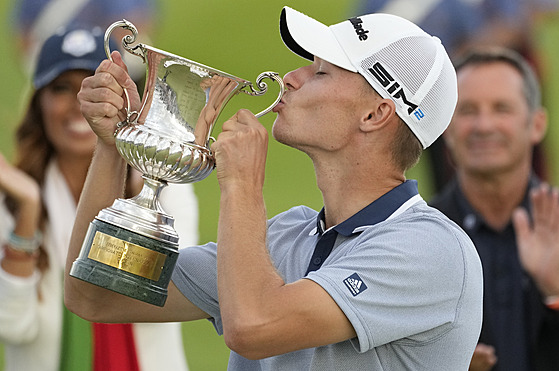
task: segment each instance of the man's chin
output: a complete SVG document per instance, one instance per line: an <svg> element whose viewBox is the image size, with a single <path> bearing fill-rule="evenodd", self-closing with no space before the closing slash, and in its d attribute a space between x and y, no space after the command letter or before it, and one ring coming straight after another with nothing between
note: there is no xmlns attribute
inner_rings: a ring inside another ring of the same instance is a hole
<svg viewBox="0 0 559 371"><path fill-rule="evenodd" d="M273 138L278 142L287 145L289 145L289 141L284 131L282 131L281 127L282 126L277 124L277 120L275 121L272 127L271 133Z"/></svg>
<svg viewBox="0 0 559 371"><path fill-rule="evenodd" d="M493 163L486 163L480 164L470 165L468 173L473 174L479 177L486 178L492 178L505 171L505 167L501 164Z"/></svg>

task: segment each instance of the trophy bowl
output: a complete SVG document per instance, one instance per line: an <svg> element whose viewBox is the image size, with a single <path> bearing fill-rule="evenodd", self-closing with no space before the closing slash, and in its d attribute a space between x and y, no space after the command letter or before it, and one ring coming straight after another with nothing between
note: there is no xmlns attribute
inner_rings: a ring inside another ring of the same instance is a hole
<svg viewBox="0 0 559 371"><path fill-rule="evenodd" d="M138 35L136 27L126 19L112 24L105 32L105 51L110 60L109 39L114 29L121 27L131 32L122 39L123 50L141 58L146 65L146 81L140 110L132 111L126 89L126 119L118 124L115 133L116 148L129 165L141 172L144 180L143 188L137 196L129 199L116 199L112 205L100 211L90 225L79 256L73 264L70 272L71 276L151 304L163 306L167 296L167 289L178 255L178 235L174 228L174 218L163 211L158 198L161 191L168 183L190 183L204 180L215 168L215 160L209 146L214 139L211 134L220 113L232 97L240 93L259 97L267 92L266 78L276 81L280 87L278 96L272 105L255 115L259 117L269 112L281 99L285 90L282 80L276 72L264 72L256 78L256 88L251 82L176 55L142 44L133 45Z"/></svg>

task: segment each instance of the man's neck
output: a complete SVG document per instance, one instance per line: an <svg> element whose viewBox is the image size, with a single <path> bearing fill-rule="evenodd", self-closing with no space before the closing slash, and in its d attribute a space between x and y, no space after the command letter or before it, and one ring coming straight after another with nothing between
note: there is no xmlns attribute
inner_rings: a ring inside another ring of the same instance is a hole
<svg viewBox="0 0 559 371"><path fill-rule="evenodd" d="M507 226L511 219L513 211L521 204L528 186L530 174L530 168L522 168L510 172L487 176L468 174L464 172L458 172L458 178L461 189L467 200L472 206L484 219L487 224L496 230L502 230Z"/></svg>
<svg viewBox="0 0 559 371"><path fill-rule="evenodd" d="M391 174L387 177L387 173L381 174L376 174L370 171L359 172L354 169L349 173L340 176L340 172L345 172L339 169L335 172L331 171L316 172L318 186L322 193L325 207L325 218L326 228L329 228L342 222L350 217L386 193L404 182L406 178L401 174Z"/></svg>

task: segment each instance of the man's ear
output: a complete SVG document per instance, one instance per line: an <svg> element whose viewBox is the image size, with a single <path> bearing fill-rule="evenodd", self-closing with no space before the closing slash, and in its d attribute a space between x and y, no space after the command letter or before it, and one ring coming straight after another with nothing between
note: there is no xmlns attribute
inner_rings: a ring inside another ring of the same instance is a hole
<svg viewBox="0 0 559 371"><path fill-rule="evenodd" d="M531 132L531 137L533 145L539 144L543 139L545 135L547 128L547 114L546 109L540 108L533 114Z"/></svg>
<svg viewBox="0 0 559 371"><path fill-rule="evenodd" d="M365 111L362 117L360 126L361 130L367 132L380 129L388 124L395 115L395 104L392 100L388 99L382 99L375 102L376 104L372 106L370 110Z"/></svg>

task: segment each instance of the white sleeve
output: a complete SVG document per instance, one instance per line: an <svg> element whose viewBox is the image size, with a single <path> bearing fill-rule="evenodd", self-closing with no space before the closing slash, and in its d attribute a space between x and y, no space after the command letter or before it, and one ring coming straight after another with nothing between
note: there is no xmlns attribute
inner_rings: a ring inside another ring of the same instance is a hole
<svg viewBox="0 0 559 371"><path fill-rule="evenodd" d="M28 342L32 340L37 336L39 328L37 287L40 276L36 271L32 276L23 278L12 275L0 268L0 341L13 344L19 344ZM0 255L1 260L3 253L3 251Z"/></svg>
<svg viewBox="0 0 559 371"><path fill-rule="evenodd" d="M0 265L0 341L13 344L18 344L27 342L32 340L37 336L39 328L37 287L40 276L36 271L32 276L24 278L12 275L3 270ZM7 238L8 233L13 227L13 218L4 205L4 195L0 193L0 246L3 246ZM3 248L0 248L0 262L4 254Z"/></svg>
<svg viewBox="0 0 559 371"><path fill-rule="evenodd" d="M192 184L170 184L162 190L160 200L164 211L175 219L174 225L175 229L179 235L179 243L181 248L191 246L198 244L199 233L198 228L198 203L194 192L194 188Z"/></svg>

